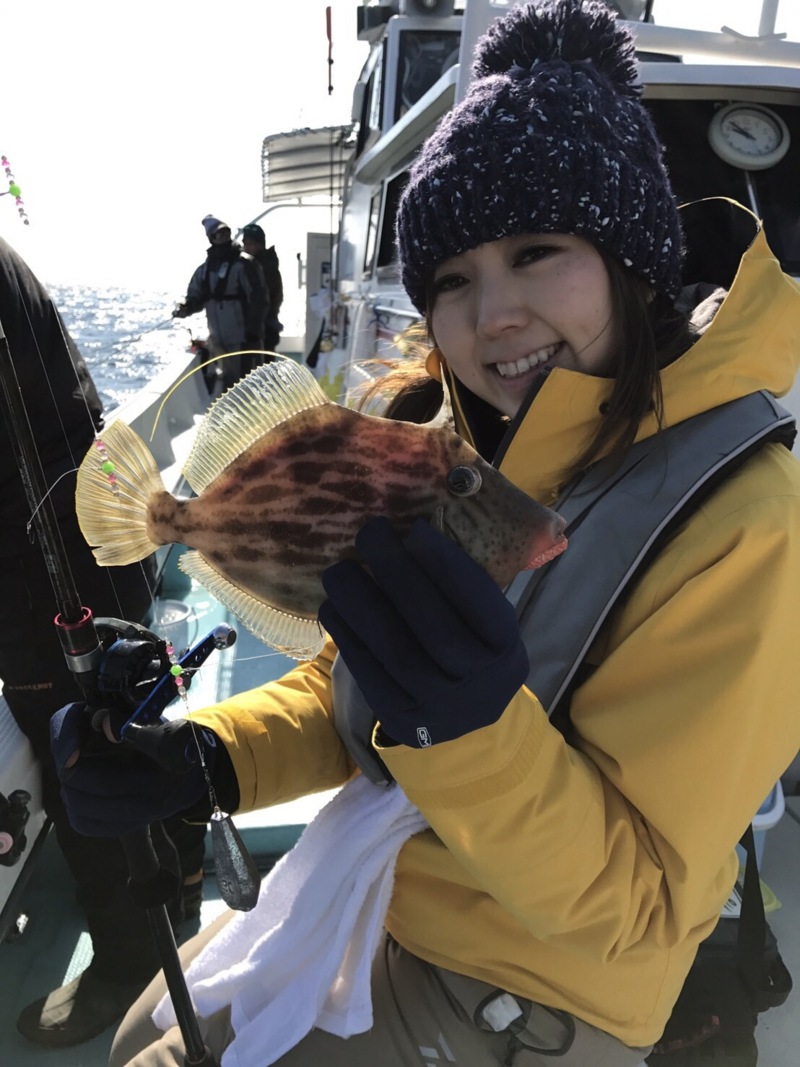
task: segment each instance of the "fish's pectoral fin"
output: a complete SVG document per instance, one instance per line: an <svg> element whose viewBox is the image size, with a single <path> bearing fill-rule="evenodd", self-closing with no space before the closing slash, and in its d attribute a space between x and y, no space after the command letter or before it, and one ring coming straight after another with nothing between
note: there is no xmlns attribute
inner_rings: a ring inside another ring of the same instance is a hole
<svg viewBox="0 0 800 1067"><path fill-rule="evenodd" d="M179 569L196 580L213 596L239 618L243 625L262 641L288 656L300 660L313 659L324 645L325 635L317 620L295 616L264 603L234 584L210 563L205 558L200 552L193 550L182 555L178 561Z"/></svg>

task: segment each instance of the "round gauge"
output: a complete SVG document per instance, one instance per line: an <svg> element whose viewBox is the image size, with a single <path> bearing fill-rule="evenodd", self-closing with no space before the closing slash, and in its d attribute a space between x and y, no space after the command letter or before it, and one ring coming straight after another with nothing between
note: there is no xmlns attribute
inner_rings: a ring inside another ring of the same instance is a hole
<svg viewBox="0 0 800 1067"><path fill-rule="evenodd" d="M714 115L710 123L708 132L710 144L716 153L726 162L743 170L757 170L772 167L782 159L789 148L790 138L789 130L782 118L771 109L762 105L735 103L720 108Z"/></svg>

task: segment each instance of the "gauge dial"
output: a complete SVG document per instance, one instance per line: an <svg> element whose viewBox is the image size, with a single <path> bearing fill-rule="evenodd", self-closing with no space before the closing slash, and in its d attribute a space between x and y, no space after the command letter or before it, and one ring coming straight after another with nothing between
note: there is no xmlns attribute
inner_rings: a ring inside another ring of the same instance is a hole
<svg viewBox="0 0 800 1067"><path fill-rule="evenodd" d="M721 108L715 113L709 126L709 141L715 152L726 162L743 170L757 170L772 167L782 159L788 150L790 142L789 130L781 117L771 109L762 105L746 104L732 104Z"/></svg>

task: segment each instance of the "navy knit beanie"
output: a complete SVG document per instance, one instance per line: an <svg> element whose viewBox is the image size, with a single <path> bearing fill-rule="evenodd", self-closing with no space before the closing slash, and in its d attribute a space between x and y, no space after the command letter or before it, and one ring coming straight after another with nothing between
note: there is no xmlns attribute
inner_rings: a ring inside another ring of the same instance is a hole
<svg viewBox="0 0 800 1067"><path fill-rule="evenodd" d="M220 229L230 229L229 225L214 216L209 214L204 217L201 221L204 228L209 239Z"/></svg>
<svg viewBox="0 0 800 1067"><path fill-rule="evenodd" d="M656 290L674 297L680 289L682 234L658 138L635 84L637 71L632 37L601 0L536 0L496 20L476 47L472 84L464 100L447 114L423 146L413 166L399 206L396 232L403 284L419 312L426 311L426 288L436 264L493 240L523 233L552 232L584 236L652 284Z"/></svg>

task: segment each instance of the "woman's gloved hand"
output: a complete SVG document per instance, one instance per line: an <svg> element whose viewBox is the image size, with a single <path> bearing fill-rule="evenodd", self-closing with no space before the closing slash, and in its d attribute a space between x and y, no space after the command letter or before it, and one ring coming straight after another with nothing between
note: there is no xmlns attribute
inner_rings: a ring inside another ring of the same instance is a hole
<svg viewBox="0 0 800 1067"><path fill-rule="evenodd" d="M118 837L146 827L153 822L188 809L200 801L208 789L198 749L199 744L209 775L213 774L217 753L217 739L213 731L183 719L161 722L153 726L132 727L129 733L134 740L113 744L91 727L91 718L84 703L73 703L59 710L51 720L51 747L61 786L61 793L70 823L76 831L90 837Z"/></svg>
<svg viewBox="0 0 800 1067"><path fill-rule="evenodd" d="M319 621L336 643L342 657L381 725L382 732L394 741L412 747L424 747L455 738L495 722L527 678L528 660L513 607L493 580L466 552L423 520L418 520L404 542L385 518L371 519L356 536L356 549L366 568L351 559L333 565L321 576L328 599L320 606Z"/></svg>

